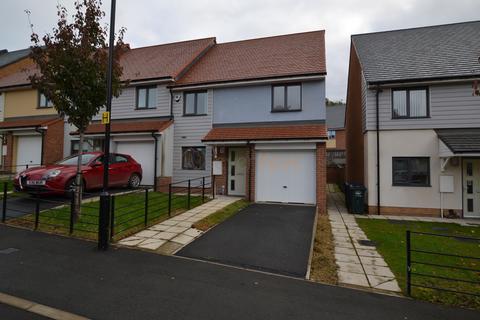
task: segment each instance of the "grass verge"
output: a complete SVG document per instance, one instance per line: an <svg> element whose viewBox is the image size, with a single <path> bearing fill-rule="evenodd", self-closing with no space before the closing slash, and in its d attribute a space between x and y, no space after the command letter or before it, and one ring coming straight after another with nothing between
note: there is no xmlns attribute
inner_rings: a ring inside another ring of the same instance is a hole
<svg viewBox="0 0 480 320"><path fill-rule="evenodd" d="M375 241L378 250L382 255L395 275L402 290L406 293L406 230L431 233L480 238L480 227L465 227L456 224L367 219L360 218L356 220L370 240ZM458 291L472 292L480 295L480 292L480 260L436 255L416 252L412 252L412 260L422 262L454 266L479 270L478 272L417 264L412 264L412 272L425 274L438 277L454 278L469 281L477 281L479 285L460 281L453 281L416 275L412 275L412 282L420 285L433 286ZM445 238L411 234L411 248L414 249L474 257L480 257L480 243L467 241L456 238ZM412 291L412 296L418 299L450 305L480 309L480 298L418 287L413 286Z"/></svg>
<svg viewBox="0 0 480 320"><path fill-rule="evenodd" d="M249 205L248 201L242 199L237 201L214 213L197 222L192 226L195 228L204 231L206 231L216 225L224 221L228 218L232 216L239 211Z"/></svg>
<svg viewBox="0 0 480 320"><path fill-rule="evenodd" d="M137 192L128 194L120 195L115 195L114 233L113 240L119 240L152 225L160 222L169 218L168 213L168 194L156 192L149 192L148 197L148 206L146 224L145 223L145 192ZM60 202L58 207L41 211L39 215L39 221L37 230L47 232L59 234L70 235L70 204L62 205ZM82 204L81 214L78 220L74 223L72 236L94 240L97 239L99 214L99 201L90 202ZM188 209L188 199L186 195L174 195L172 198L172 216L182 213ZM33 229L35 220L34 214L27 214L21 217L8 219L6 223ZM190 209L203 204L201 196L190 196ZM40 201L47 201L49 200L43 199Z"/></svg>
<svg viewBox="0 0 480 320"><path fill-rule="evenodd" d="M329 220L327 214L318 215L311 263L310 280L331 284L338 284L337 269L335 261L334 251L333 236Z"/></svg>

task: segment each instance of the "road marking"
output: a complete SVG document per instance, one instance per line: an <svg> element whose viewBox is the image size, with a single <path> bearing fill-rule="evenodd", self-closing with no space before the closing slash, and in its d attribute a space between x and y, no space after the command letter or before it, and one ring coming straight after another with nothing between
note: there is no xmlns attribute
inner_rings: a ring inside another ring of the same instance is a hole
<svg viewBox="0 0 480 320"><path fill-rule="evenodd" d="M60 320L88 320L88 318L71 313L54 308L50 307L27 300L3 293L0 292L0 303L6 304L16 308L43 316L51 319Z"/></svg>

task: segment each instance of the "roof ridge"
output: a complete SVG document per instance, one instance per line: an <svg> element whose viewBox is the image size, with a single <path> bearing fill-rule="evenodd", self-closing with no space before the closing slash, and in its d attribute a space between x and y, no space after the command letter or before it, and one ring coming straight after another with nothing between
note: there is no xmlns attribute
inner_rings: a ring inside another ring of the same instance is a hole
<svg viewBox="0 0 480 320"><path fill-rule="evenodd" d="M162 46L166 46L175 44L179 44L183 43L200 41L205 40L216 40L216 37L206 37L204 38L194 39L179 41L167 43L152 45L140 47L132 48L131 47L130 51L148 48L158 47Z"/></svg>
<svg viewBox="0 0 480 320"><path fill-rule="evenodd" d="M302 32L298 32L294 33L284 34L255 38L246 39L233 41L223 42L217 44L217 46L219 45L236 43L243 42L253 41L274 38L284 37L313 33L325 33L325 29L321 29L323 30L315 30Z"/></svg>
<svg viewBox="0 0 480 320"><path fill-rule="evenodd" d="M351 39L352 38L359 36L377 34L404 31L433 28L440 27L455 25L467 24L474 23L480 23L480 20L471 20L469 21L465 21L448 23L442 24L432 25L413 27L396 29L394 30L389 30L370 32L354 34L351 35Z"/></svg>

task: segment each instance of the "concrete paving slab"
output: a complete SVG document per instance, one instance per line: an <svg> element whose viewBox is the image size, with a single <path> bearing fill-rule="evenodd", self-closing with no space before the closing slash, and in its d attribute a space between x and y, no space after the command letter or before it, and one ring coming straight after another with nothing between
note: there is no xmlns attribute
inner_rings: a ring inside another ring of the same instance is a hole
<svg viewBox="0 0 480 320"><path fill-rule="evenodd" d="M365 274L357 273L352 273L340 271L338 271L338 280L340 284L352 285L365 287L369 287L369 284Z"/></svg>

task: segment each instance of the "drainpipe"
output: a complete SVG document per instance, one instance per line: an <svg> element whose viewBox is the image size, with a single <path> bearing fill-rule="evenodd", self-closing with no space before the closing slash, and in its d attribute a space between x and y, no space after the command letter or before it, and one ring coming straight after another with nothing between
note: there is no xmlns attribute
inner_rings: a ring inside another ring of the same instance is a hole
<svg viewBox="0 0 480 320"><path fill-rule="evenodd" d="M250 141L247 141L248 150L249 154L249 163L248 182L249 189L248 193L248 200L251 201L252 201L252 146L250 143Z"/></svg>
<svg viewBox="0 0 480 320"><path fill-rule="evenodd" d="M173 94L172 89L169 89L170 97L170 119L172 120L174 118L173 115Z"/></svg>
<svg viewBox="0 0 480 320"><path fill-rule="evenodd" d="M377 215L380 215L380 206L381 208L380 201L381 197L380 196L381 189L380 184L380 136L379 129L380 131L379 109L379 95L381 91L380 87L378 86L377 85L376 92L376 151L377 173Z"/></svg>
<svg viewBox="0 0 480 320"><path fill-rule="evenodd" d="M44 143L45 131L48 129L45 127L37 127L36 126L35 131L41 134L41 154L40 165L42 165L43 167L44 161Z"/></svg>
<svg viewBox="0 0 480 320"><path fill-rule="evenodd" d="M155 192L157 189L157 179L158 161L158 138L159 134L156 132L152 132L152 136L154 140L154 184L153 186Z"/></svg>

